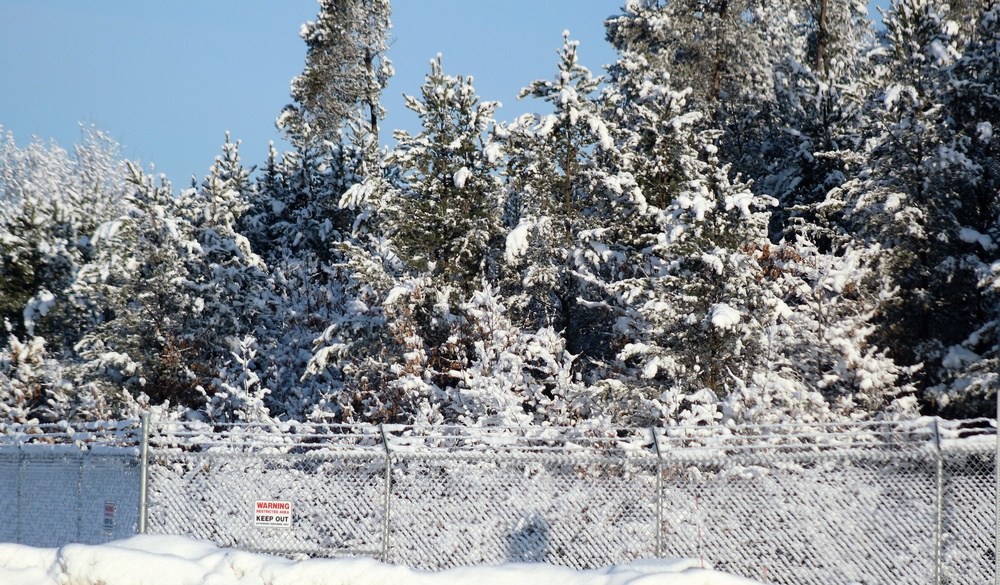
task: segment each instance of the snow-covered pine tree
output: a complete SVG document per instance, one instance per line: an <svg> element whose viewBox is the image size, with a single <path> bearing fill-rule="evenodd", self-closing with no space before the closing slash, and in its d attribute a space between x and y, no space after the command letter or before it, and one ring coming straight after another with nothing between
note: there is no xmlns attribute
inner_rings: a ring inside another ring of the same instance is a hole
<svg viewBox="0 0 1000 585"><path fill-rule="evenodd" d="M578 44L565 33L556 75L553 80L536 80L519 95L544 101L553 112L542 116L525 115L498 133L507 152L505 222L509 227L505 251L506 268L501 287L512 319L527 331L550 327L564 335L569 352L580 356L576 365L584 369L614 353L609 345L611 327L615 318L601 303L605 291L591 285L591 276L616 256L601 241L601 230L619 220L612 215L607 192L616 188L609 187L607 170L597 161L605 152L615 148L613 131L603 116L597 93L602 78L593 76L578 60Z"/></svg>
<svg viewBox="0 0 1000 585"><path fill-rule="evenodd" d="M668 72L676 89L692 88L690 100L695 109L705 114L704 128L725 128L727 133L719 138L720 160L734 164L734 171L750 177L759 176L763 143L762 129L767 126L773 105L771 64L769 60L769 34L762 9L765 3L755 0L696 0L679 2L670 0L628 0L623 9L623 13L607 20L607 38L619 52L627 51L643 55L653 67Z"/></svg>
<svg viewBox="0 0 1000 585"><path fill-rule="evenodd" d="M623 348L619 357L641 369L643 379L659 381L658 385L679 388L687 396L708 389L721 399L731 392L737 381L747 380L764 366L762 347L764 328L770 321L770 282L762 273L756 250L766 244L767 200L754 196L745 183L732 183L728 177L729 167L718 162L712 144L706 144L699 170L675 196L674 201L664 209L664 227L661 238L644 251L651 270L649 278L633 280L627 295L641 320L635 327L637 339Z"/></svg>
<svg viewBox="0 0 1000 585"><path fill-rule="evenodd" d="M293 257L304 259L311 256L329 262L334 244L349 236L357 215L356 211L340 208L340 200L349 187L363 180L370 166L378 168L378 161L367 163L364 159L365 154L348 142L324 142L319 147L303 144L292 151L279 154L273 145L255 186L250 192L251 207L241 218L237 230L246 236L268 265Z"/></svg>
<svg viewBox="0 0 1000 585"><path fill-rule="evenodd" d="M269 265L292 252L300 258L312 254L328 262L333 244L349 233L356 215L338 204L347 189L379 170L378 123L384 116L380 95L392 73L391 64L386 57L390 10L388 0L322 0L317 21L304 24L300 33L308 46L304 72L292 81L292 97L295 102L284 109L276 121L296 149L281 155L272 146L261 176L253 206L240 227Z"/></svg>
<svg viewBox="0 0 1000 585"><path fill-rule="evenodd" d="M241 422L250 423L273 422L269 411L265 404L265 399L271 390L262 385L259 377L255 370L254 360L258 351L254 348L255 340L252 335L248 335L239 340L237 349L231 352L232 361L228 362L218 370L218 376L213 385L212 393L206 396L206 403L203 412L207 419L214 422L237 423Z"/></svg>
<svg viewBox="0 0 1000 585"><path fill-rule="evenodd" d="M412 374L422 353L409 351L415 342L412 336L395 334L402 330L394 325L383 304L393 290L407 279L407 267L397 253L384 225L391 222L390 207L404 182L396 166L387 164L381 156L376 156L378 145L369 140L353 145L359 151L366 151L353 183L340 197L339 208L354 218L343 239L332 245L330 263L306 271L325 280L321 303L310 303L310 321L322 327L308 336L313 342L311 355L305 354L307 362L297 370L301 378L294 395L285 397L289 413L303 413L297 416L322 420L359 421L407 420L411 410L404 401L386 391L388 384L399 376ZM286 288L290 298L301 296L292 288ZM302 328L296 339L304 339L306 330Z"/></svg>
<svg viewBox="0 0 1000 585"><path fill-rule="evenodd" d="M661 419L698 424L715 424L723 414L720 400L738 391L746 381L767 371L763 351L765 327L771 324L774 302L780 295L773 278L762 266L769 198L754 195L746 182L730 180L730 167L719 160L716 144L720 131L704 129L703 115L687 101L691 89L677 91L671 87L672 78L643 53L624 50L611 70L611 86L605 94L605 107L621 142L616 151L619 185L633 185L632 205L617 212L629 227L609 228L619 233L617 249L627 258L618 281L611 281L619 309L614 342L623 370L602 382L603 396L627 423L648 424Z"/></svg>
<svg viewBox="0 0 1000 585"><path fill-rule="evenodd" d="M81 376L113 394L115 388L125 388L134 396L147 395L153 403L198 407L203 400L199 389L212 374L201 361L201 340L194 339L187 328L198 301L184 285L191 280L186 260L200 248L187 216L179 207L182 200L175 197L169 183L162 176L158 183L133 164L128 164L133 191L125 197L123 215L101 225L92 235L93 257L77 273L70 296L86 328L75 349L84 362L80 367Z"/></svg>
<svg viewBox="0 0 1000 585"><path fill-rule="evenodd" d="M866 108L870 121L864 164L852 179L830 193L830 206L843 206L843 219L838 222L857 240L882 249L878 266L884 289L874 322L878 326L871 339L902 366L922 366L913 379L919 392L942 383L942 366L950 347L957 346L989 319L989 309L977 286L985 249L977 235L986 232L986 225L973 223L977 202L969 185L976 182L977 164L965 154L964 138L957 130L947 102L954 85L953 66L960 55L956 42L957 24L947 18L947 5L931 0L896 0L885 16L887 48L875 74L871 78L870 100ZM926 404L932 412L938 407Z"/></svg>
<svg viewBox="0 0 1000 585"><path fill-rule="evenodd" d="M8 321L6 345L0 347L0 423L47 423L76 419L69 396L73 391L72 382L63 378L61 364L45 350L45 339L35 336L23 342L12 333Z"/></svg>
<svg viewBox="0 0 1000 585"><path fill-rule="evenodd" d="M378 122L386 115L379 101L381 93L393 73L392 65L387 56L391 9L389 0L321 0L317 20L302 25L300 35L308 45L304 72L292 81L292 97L296 103L286 107L278 123L298 142L338 141L338 134L348 120L357 117L358 110L364 110L365 131L373 135L378 143Z"/></svg>
<svg viewBox="0 0 1000 585"><path fill-rule="evenodd" d="M489 271L488 264L498 260L487 255L491 248L495 249L500 232L500 181L497 174L500 162L500 146L492 141L493 113L498 103L480 101L469 78L444 75L439 55L431 64L431 71L421 89L421 98L407 96L407 106L420 117L422 129L415 137L402 130L396 133L398 144L387 163L396 166L403 177L405 188L393 200L391 208L382 212L390 217L383 228L394 243L400 255L416 274L427 274L439 285L454 287L462 295L469 294Z"/></svg>
<svg viewBox="0 0 1000 585"><path fill-rule="evenodd" d="M918 413L912 388L906 382L909 371L899 366L870 340L876 328L872 322L879 302L871 297L879 293L877 269L878 249L836 242L835 253L826 251L801 235L796 243L762 247L756 251L763 277L773 281L776 294L772 300L772 319L767 328L766 352L768 364L766 376L757 375L742 386L740 399L730 403L731 417L742 422L759 423L855 420L884 416L911 417Z"/></svg>
<svg viewBox="0 0 1000 585"><path fill-rule="evenodd" d="M262 386L275 389L266 399L272 413L297 419L333 417L329 396L340 391L328 373L302 379L312 355L313 343L337 317L349 301L343 293L350 280L343 270L343 247L356 248L350 241L355 224L366 210L341 206L340 201L349 188L366 180L368 169L374 166L373 175L379 176L377 151L372 155L373 163L366 162L367 156L349 142L324 142L316 146L306 143L298 144L296 150L279 155L273 146L251 196L252 206L241 218L237 230L247 237L253 250L259 254L268 268L274 301L261 312L255 334L259 357L256 362Z"/></svg>
<svg viewBox="0 0 1000 585"><path fill-rule="evenodd" d="M36 335L23 341L10 332L11 327L5 327L6 343L0 347L0 423L56 423L62 421L80 422L135 417L138 405L118 388L102 389L78 376L71 358L63 353L47 352L45 339Z"/></svg>
<svg viewBox="0 0 1000 585"><path fill-rule="evenodd" d="M227 134L221 153L198 189L189 189L178 195L178 211L188 223L192 240L198 245L186 247L182 256L185 278L176 280L177 293L190 298L190 312L176 317L181 323L182 337L188 344L187 354L205 374L199 384L211 407L220 413L236 416L242 404L251 399L237 392L243 386L243 382L228 379L230 374L246 381L248 364L234 370L230 366L234 355L240 359L251 349L240 345L259 331L273 330L273 323L262 326L263 317L273 312L278 304L266 266L260 257L252 250L248 239L236 231L237 222L248 208L253 187L249 180L249 170L242 167L237 142L232 142ZM234 400L240 405L229 405Z"/></svg>
<svg viewBox="0 0 1000 585"><path fill-rule="evenodd" d="M372 299L378 301L383 315L348 314L328 329L319 347L324 356L340 345L345 327L361 326L360 333L377 324L404 359L388 359L390 367L379 366L388 347L384 341L360 353L377 361L346 363L353 377L359 364L366 372L363 377L383 384L360 402L377 406L378 417L438 417L444 389L456 384L456 375L466 367L472 343L464 334L469 324L459 307L480 284L496 259L486 256L490 249L497 249L500 235L498 168L501 150L489 139L496 103L479 101L470 78L445 76L439 57L433 62L419 98L407 97L407 106L419 115L423 130L414 137L403 131L396 134L398 144L386 163L400 174L395 186L382 179L369 179L346 195L344 204L375 208L377 229L391 246L391 256L387 256L369 230L363 246L352 246L349 252L356 269L351 279L383 271L384 277L372 284L391 284L391 288L368 290L352 286L350 292L367 308Z"/></svg>
<svg viewBox="0 0 1000 585"><path fill-rule="evenodd" d="M933 397L946 413L955 416L991 416L1000 382L1000 251L1000 140L994 134L1000 120L1000 6L995 5L980 14L977 27L963 55L953 66L945 100L955 132L957 148L967 159L968 172L962 174L958 190L962 206L955 212L960 225L958 237L966 246L965 262L976 267L983 296L985 322L969 324L976 326L963 341L948 348L943 361L943 382L931 389ZM957 5L965 8L980 3L968 2Z"/></svg>
<svg viewBox="0 0 1000 585"><path fill-rule="evenodd" d="M603 367L597 389L602 410L625 424L655 424L659 421L685 419L684 397L670 406L663 404L664 389L643 375L642 360L633 353L646 343L650 324L641 308L647 301L656 280L666 275L670 261L652 252L654 247L662 241L671 214L667 211L690 185L698 180L700 168L699 149L710 141L694 127L703 117L687 103L691 89L676 91L670 86L670 73L651 65L643 53L624 49L609 70L609 83L602 95L603 112L614 132L615 148L607 150L601 162L613 177L616 195L608 198L614 209L600 233L600 242L617 253L617 260L598 273L609 298L606 304L616 316L609 347L617 353Z"/></svg>
<svg viewBox="0 0 1000 585"><path fill-rule="evenodd" d="M461 307L469 330L465 333L472 346L467 367L455 374L456 382L450 390L445 416L463 424L520 426L534 424L572 425L588 419L594 422L603 409L595 403L588 388L573 377L573 362L576 357L566 351L564 339L549 327L531 333L520 331L511 321L493 287L486 283L480 291L474 292L470 301Z"/></svg>
<svg viewBox="0 0 1000 585"><path fill-rule="evenodd" d="M248 170L241 166L237 143L231 142L227 133L223 151L199 188L185 191L179 195L179 208L186 216L198 245L187 261L187 280L179 283L195 296L191 334L210 345L218 347L214 351L228 355L235 340L251 332L257 315L263 311L268 300L266 266L251 248L248 239L236 231L237 221L247 209L251 188Z"/></svg>
<svg viewBox="0 0 1000 585"><path fill-rule="evenodd" d="M256 195L239 228L270 269L273 292L280 301L261 317L262 328L256 335L262 358L257 361L263 385L277 390L267 400L273 413L298 418L340 416L332 398L340 389L328 373L303 377L309 366L313 341L322 336L324 328L351 312L352 300L345 291L353 282L344 267L349 263L346 250L367 250L368 241L355 242L354 232L371 217L371 206L341 203L348 191L360 185L380 181L383 168L378 142L379 121L385 116L379 98L393 69L385 54L390 25L388 0L323 0L316 21L305 24L300 32L308 47L304 72L292 82L293 105L287 106L277 120L296 149L279 156L273 146L257 184Z"/></svg>
<svg viewBox="0 0 1000 585"><path fill-rule="evenodd" d="M364 245L346 242L340 245L338 261L330 267L341 286L331 291L328 315L321 333L313 336L312 355L307 357L308 363L300 372L302 384L314 384L312 396L300 396L298 402L290 412L299 412L310 418L349 422L407 420L406 404L399 401L386 390L389 384L400 377L412 375L422 360L423 352L415 351L417 340L401 334L401 328L394 326L392 316L385 306L386 300L392 304L403 269L387 242L373 239Z"/></svg>
<svg viewBox="0 0 1000 585"><path fill-rule="evenodd" d="M66 301L66 291L79 267L91 254L89 238L99 224L118 216L125 192L125 161L121 158L117 143L94 127L82 128L82 141L71 155L56 145L46 145L36 142L25 147L18 147L9 133L0 144L0 319L10 321L14 333L24 339L38 334L46 338L50 351L57 355L71 347L80 334L76 321Z"/></svg>
<svg viewBox="0 0 1000 585"><path fill-rule="evenodd" d="M100 390L77 370L72 346L87 331L87 319L82 319L72 299L71 285L81 267L91 259L93 252L91 237L97 226L118 216L124 206L126 161L121 158L117 143L91 125L82 127L82 142L75 147L72 155L55 145L35 143L22 148L17 146L9 134L0 145L0 317L5 323L0 351L0 391L8 420L20 421L90 420L122 416L126 403L119 389Z"/></svg>
<svg viewBox="0 0 1000 585"><path fill-rule="evenodd" d="M858 165L858 154L862 148L864 123L863 109L865 85L861 81L869 66L868 55L876 40L864 5L854 0L817 0L798 2L768 2L765 18L770 24L776 107L766 132L766 147L763 151L768 167L757 188L776 197L780 204L772 215L772 237L778 239L787 231L790 245L796 241L790 232L809 230L809 225L826 222L822 212L817 210L825 200L826 192L844 182L852 168Z"/></svg>

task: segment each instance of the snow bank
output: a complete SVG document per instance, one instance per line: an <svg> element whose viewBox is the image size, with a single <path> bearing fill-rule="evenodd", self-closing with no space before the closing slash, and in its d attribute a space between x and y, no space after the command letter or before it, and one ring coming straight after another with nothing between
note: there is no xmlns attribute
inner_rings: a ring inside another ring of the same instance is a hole
<svg viewBox="0 0 1000 585"><path fill-rule="evenodd" d="M105 545L70 544L57 549L42 549L13 544L0 544L0 583L7 585L198 585L209 583L215 585L455 585L470 583L481 585L661 585L748 585L756 582L697 567L699 561L658 559L636 561L625 565L583 571L543 564L508 564L492 567L466 567L437 572L421 571L382 563L368 558L312 559L299 561L220 548L208 542L178 536L143 535Z"/></svg>

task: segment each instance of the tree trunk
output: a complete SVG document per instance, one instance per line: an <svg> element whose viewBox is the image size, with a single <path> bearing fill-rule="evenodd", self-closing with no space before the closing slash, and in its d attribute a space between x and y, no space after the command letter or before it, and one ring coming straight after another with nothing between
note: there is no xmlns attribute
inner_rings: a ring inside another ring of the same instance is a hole
<svg viewBox="0 0 1000 585"><path fill-rule="evenodd" d="M718 27L716 37L716 49L714 57L712 83L710 91L707 97L708 102L713 103L717 101L720 95L725 61L727 55L726 46L726 39L725 22L727 15L729 0L723 0L719 6L718 17Z"/></svg>
<svg viewBox="0 0 1000 585"><path fill-rule="evenodd" d="M828 19L827 17L829 0L819 0L819 7L818 26L816 44L816 54L815 71L826 77L827 71L827 45L829 41Z"/></svg>

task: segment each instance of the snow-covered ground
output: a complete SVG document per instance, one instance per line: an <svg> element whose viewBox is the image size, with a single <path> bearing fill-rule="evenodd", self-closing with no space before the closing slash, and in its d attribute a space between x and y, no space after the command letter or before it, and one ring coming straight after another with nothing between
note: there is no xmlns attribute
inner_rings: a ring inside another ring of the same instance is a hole
<svg viewBox="0 0 1000 585"><path fill-rule="evenodd" d="M486 585L749 585L757 582L701 568L697 560L644 560L601 569L580 571L543 564L507 564L493 567L479 566L432 572L385 564L368 558L310 559L298 561L222 548L207 542L179 536L141 535L103 545L70 544L59 548L36 548L6 543L0 544L0 582L4 585L461 585L469 583Z"/></svg>

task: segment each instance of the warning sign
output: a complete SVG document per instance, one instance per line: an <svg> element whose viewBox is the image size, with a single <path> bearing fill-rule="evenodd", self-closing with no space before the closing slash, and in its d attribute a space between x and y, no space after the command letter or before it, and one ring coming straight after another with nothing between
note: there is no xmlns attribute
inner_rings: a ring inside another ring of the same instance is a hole
<svg viewBox="0 0 1000 585"><path fill-rule="evenodd" d="M110 539L112 537L115 524L115 514L116 510L115 503L111 501L106 501L104 504L103 527L103 531L105 536Z"/></svg>
<svg viewBox="0 0 1000 585"><path fill-rule="evenodd" d="M291 502L285 501L261 500L256 500L254 506L254 526L261 527L291 528L292 513Z"/></svg>

